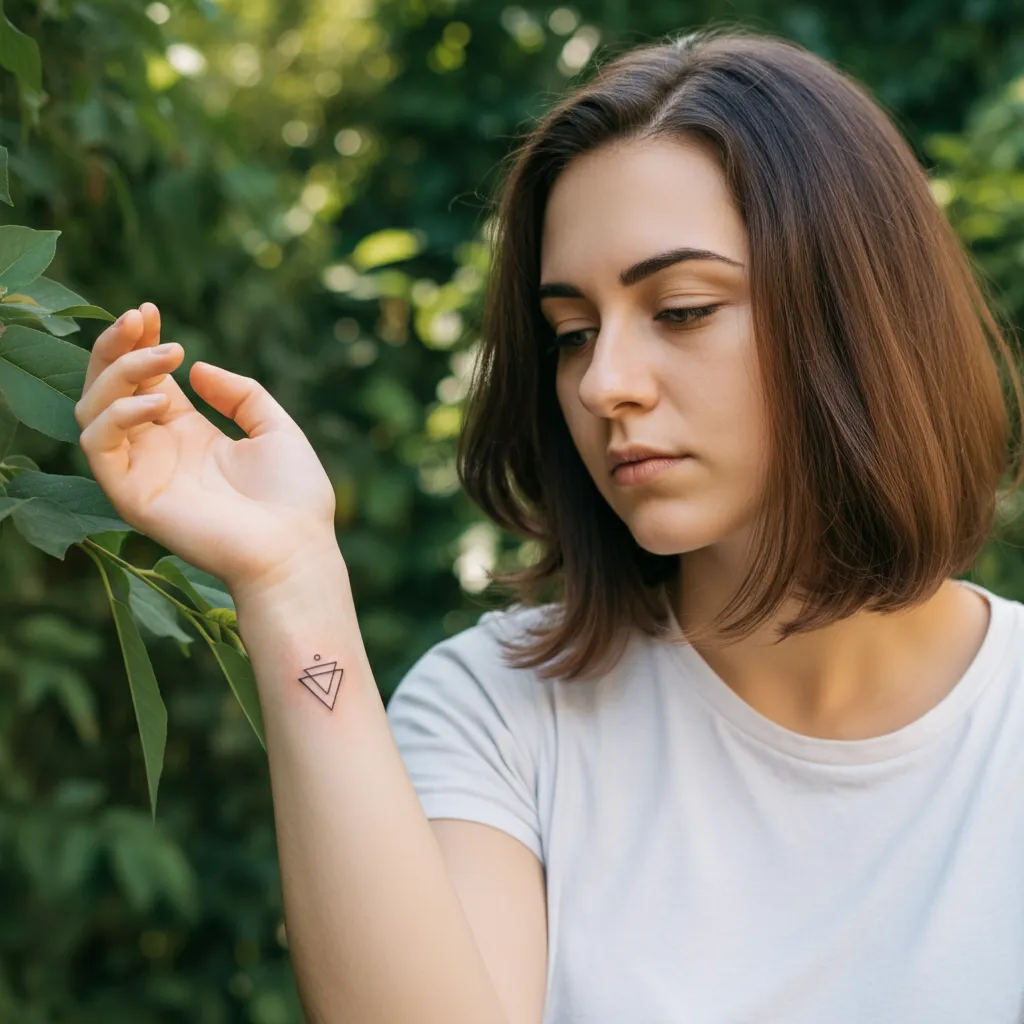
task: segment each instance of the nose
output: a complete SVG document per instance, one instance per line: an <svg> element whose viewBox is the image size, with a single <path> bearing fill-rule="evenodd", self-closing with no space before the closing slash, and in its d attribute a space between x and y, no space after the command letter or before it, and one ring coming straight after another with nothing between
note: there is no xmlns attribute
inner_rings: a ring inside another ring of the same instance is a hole
<svg viewBox="0 0 1024 1024"><path fill-rule="evenodd" d="M650 361L643 330L636 324L632 325L624 318L613 321L605 318L592 345L590 357L578 385L579 398L584 407L595 416L611 419L624 412L653 407L657 400L656 375Z"/></svg>

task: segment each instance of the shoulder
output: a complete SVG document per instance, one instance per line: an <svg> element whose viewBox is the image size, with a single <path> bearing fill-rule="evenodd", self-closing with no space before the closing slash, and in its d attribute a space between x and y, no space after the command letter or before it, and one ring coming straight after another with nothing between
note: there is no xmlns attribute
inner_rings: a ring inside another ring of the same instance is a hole
<svg viewBox="0 0 1024 1024"><path fill-rule="evenodd" d="M386 711L393 737L428 818L453 818L481 822L508 832L543 859L542 829L537 802L541 779L546 770L551 718L546 687L533 670L511 667L505 660L501 641L522 636L551 609L517 607L485 613L476 624L431 646L409 669L388 701Z"/></svg>
<svg viewBox="0 0 1024 1024"><path fill-rule="evenodd" d="M431 706L450 714L461 708L466 714L497 716L523 727L540 712L550 688L535 670L515 667L508 663L506 643L522 643L536 627L558 613L558 604L537 606L513 605L508 608L484 612L476 624L435 644L422 654L401 679L388 704L388 715L394 722L408 714L429 715Z"/></svg>
<svg viewBox="0 0 1024 1024"><path fill-rule="evenodd" d="M539 627L549 623L559 612L559 605L552 603L539 606L513 605L503 609L490 610L483 613L476 624L438 642L424 652L410 670L410 675L425 664L441 662L455 662L472 671L481 671L489 675L504 673L533 675L532 671L516 668L508 664L505 653L507 643L521 643Z"/></svg>

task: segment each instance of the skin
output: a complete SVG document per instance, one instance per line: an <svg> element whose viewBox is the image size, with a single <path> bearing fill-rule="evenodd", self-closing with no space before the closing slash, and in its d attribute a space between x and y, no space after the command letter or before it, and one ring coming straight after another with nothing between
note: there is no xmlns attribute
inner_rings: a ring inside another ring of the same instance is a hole
<svg viewBox="0 0 1024 1024"><path fill-rule="evenodd" d="M557 394L570 434L598 489L641 546L657 554L679 554L681 574L675 613L683 628L710 620L727 602L748 570L752 527L759 512L766 476L765 403L752 326L747 232L715 158L695 141L664 139L615 141L575 159L556 180L546 208L542 239L541 286L568 285L578 296L558 294L540 299L544 316L562 339L556 376ZM975 656L988 628L989 603L977 593L947 579L929 599L904 612L886 615L863 611L825 628L775 643L777 625L800 610L789 600L777 616L743 641L697 651L728 686L762 715L791 730L822 738L859 739L891 732L920 717L950 692ZM613 480L605 464L606 448L630 442L693 456L646 483L627 487ZM702 258L674 263L634 283L622 284L620 272L641 260L682 247L711 251L733 262ZM687 322L693 313L664 313L671 308L717 306L710 316Z"/></svg>
<svg viewBox="0 0 1024 1024"><path fill-rule="evenodd" d="M197 567L216 576L234 588L268 586L334 543L334 495L331 482L303 433L276 400L257 381L209 363L195 362L189 369L188 380L197 397L237 424L245 436L233 440L203 414L171 374L181 365L185 351L178 343L161 344L161 316L155 304L148 302L127 311L97 338L90 355L82 395L74 410L81 432L79 443L94 476L123 519Z"/></svg>

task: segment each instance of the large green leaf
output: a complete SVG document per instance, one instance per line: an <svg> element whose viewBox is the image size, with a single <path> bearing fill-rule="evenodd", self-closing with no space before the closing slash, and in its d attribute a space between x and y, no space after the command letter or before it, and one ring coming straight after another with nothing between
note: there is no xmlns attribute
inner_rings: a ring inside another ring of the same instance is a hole
<svg viewBox="0 0 1024 1024"><path fill-rule="evenodd" d="M250 661L231 646L222 642L216 642L210 646L236 698L265 750L266 746L264 727L258 693L257 685Z"/></svg>
<svg viewBox="0 0 1024 1024"><path fill-rule="evenodd" d="M8 326L0 336L0 389L15 417L31 428L58 440L77 444L81 431L74 415L74 407L82 393L90 354L81 347L36 330L21 326Z"/></svg>
<svg viewBox="0 0 1024 1024"><path fill-rule="evenodd" d="M61 231L40 231L19 225L1 225L0 230L0 286L8 292L22 290L38 278L51 263L55 254L57 238L61 235Z"/></svg>
<svg viewBox="0 0 1024 1024"><path fill-rule="evenodd" d="M7 499L21 499L18 506L9 510L18 531L30 543L52 556L63 560L68 547L93 534L106 531L131 531L132 527L119 518L108 498L96 482L84 477L52 475L24 469L5 486Z"/></svg>
<svg viewBox="0 0 1024 1024"><path fill-rule="evenodd" d="M108 581L111 606L127 673L138 726L149 792L151 814L154 820L159 782L162 773L167 733L167 714L147 650L129 608L130 592L126 572L101 556L96 558L97 565Z"/></svg>
<svg viewBox="0 0 1024 1024"><path fill-rule="evenodd" d="M23 33L12 25L4 13L2 0L0 0L0 65L15 75L24 94L39 94L42 89L41 74L42 70L40 52L37 44L33 38Z"/></svg>

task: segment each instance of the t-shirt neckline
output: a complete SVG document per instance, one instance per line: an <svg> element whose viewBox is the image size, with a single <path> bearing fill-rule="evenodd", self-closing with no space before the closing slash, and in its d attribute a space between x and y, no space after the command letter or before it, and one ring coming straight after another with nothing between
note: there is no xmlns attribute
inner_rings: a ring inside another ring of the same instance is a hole
<svg viewBox="0 0 1024 1024"><path fill-rule="evenodd" d="M776 750L807 761L839 765L864 764L880 762L905 754L926 744L960 717L982 693L1004 656L1013 634L1013 609L1009 601L970 581L957 579L957 583L979 592L991 606L988 627L979 649L959 680L944 698L918 718L895 731L877 736L852 740L815 737L794 731L763 715L731 689L692 646L678 641L666 643L666 647L696 691L712 709L735 726ZM677 638L681 629L674 612L670 610L670 623Z"/></svg>

